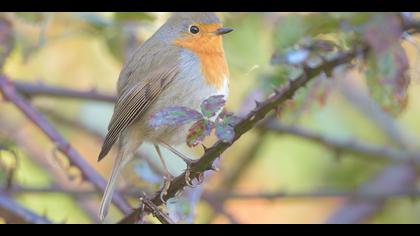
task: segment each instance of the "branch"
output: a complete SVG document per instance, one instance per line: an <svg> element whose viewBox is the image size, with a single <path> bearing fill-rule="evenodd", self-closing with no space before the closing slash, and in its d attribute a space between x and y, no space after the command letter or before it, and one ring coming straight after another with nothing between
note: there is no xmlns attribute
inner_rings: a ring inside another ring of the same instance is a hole
<svg viewBox="0 0 420 236"><path fill-rule="evenodd" d="M364 192L374 193L378 195L394 195L409 191L416 188L415 187L417 176L416 170L412 166L403 164L405 165L397 165L388 167L375 178L362 186L357 190L360 192L366 191ZM362 223L367 219L373 216L378 210L382 208L385 203L384 199L374 202L363 199L350 199L337 209L329 218L326 223L331 224L351 224Z"/></svg>
<svg viewBox="0 0 420 236"><path fill-rule="evenodd" d="M213 209L214 211L223 215L233 224L240 224L240 222L230 213L225 209L224 203L215 197L214 198L214 194L208 193L205 192L202 197Z"/></svg>
<svg viewBox="0 0 420 236"><path fill-rule="evenodd" d="M105 190L106 184L105 180L94 170L74 148L61 136L42 114L37 111L34 107L18 94L12 82L8 80L4 75L0 75L0 89L5 99L13 103L18 108L36 125L45 133L52 142L56 144L58 150L68 157L71 164L79 168L83 176L87 180L94 185L96 189L102 192ZM122 196L120 193L116 193L113 199L114 203L125 213L130 212L130 206Z"/></svg>
<svg viewBox="0 0 420 236"><path fill-rule="evenodd" d="M346 53L341 53L334 59L314 68L304 68L304 73L296 79L291 81L284 87L277 91L270 97L259 105L239 122L235 127L235 136L232 143L226 143L219 141L211 147L205 150L204 155L192 166L190 171L191 173L190 177L195 178L204 172L212 169L213 162L238 139L244 134L250 130L269 113L288 100L293 98L296 91L307 84L310 81L319 75L324 72L328 74L332 73L336 66L348 63L352 61L356 57L358 52L367 52L367 47L363 47ZM186 172L185 172L174 179L171 183L166 195L163 198L167 200L174 197L179 192L188 186L185 180ZM142 209L136 209L135 211L120 221L120 223L136 223L142 213ZM156 206L162 205L163 203L160 197L160 191L156 192L151 200Z"/></svg>
<svg viewBox="0 0 420 236"><path fill-rule="evenodd" d="M115 96L107 95L99 93L94 90L86 91L81 91L64 88L55 87L46 85L41 83L30 83L19 81L14 81L13 84L17 91L24 95L28 97L38 96L42 96L68 98L86 99L91 100L103 102L109 102L111 103L115 101Z"/></svg>
<svg viewBox="0 0 420 236"><path fill-rule="evenodd" d="M0 216L4 218L12 223L35 224L51 224L52 222L45 218L34 213L16 202L4 192L0 190Z"/></svg>
<svg viewBox="0 0 420 236"><path fill-rule="evenodd" d="M343 151L363 156L368 156L372 161L372 159L380 161L386 160L396 162L415 162L415 164L420 164L420 159L415 156L415 154L391 148L387 146L370 144L361 142L355 139L353 140L343 140L326 137L314 132L300 127L283 125L273 120L265 124L264 128L280 133L283 133L300 137L319 143L327 147L332 148L340 152Z"/></svg>
<svg viewBox="0 0 420 236"><path fill-rule="evenodd" d="M162 224L175 224L169 217L168 215L167 215L163 212L155 205L148 199L145 197L144 197L140 199L146 210L146 208L150 211L152 215L158 219Z"/></svg>
<svg viewBox="0 0 420 236"><path fill-rule="evenodd" d="M219 192L205 193L205 196L211 195L219 200L230 199L238 199L242 200L253 199L265 199L272 200L286 198L290 198L294 199L299 198L304 198L308 199L315 198L346 198L354 200L375 201L382 200L395 197L407 197L411 198L416 197L420 197L420 190L413 189L396 192L385 193L381 192L375 192L365 191L359 192L331 190L322 190L311 192L294 193L287 191L283 191L263 193L252 193L230 192Z"/></svg>

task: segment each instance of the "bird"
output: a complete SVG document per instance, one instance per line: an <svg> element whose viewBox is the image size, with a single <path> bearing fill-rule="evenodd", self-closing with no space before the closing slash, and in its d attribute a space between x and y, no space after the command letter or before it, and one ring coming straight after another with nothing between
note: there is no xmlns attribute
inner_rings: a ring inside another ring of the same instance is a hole
<svg viewBox="0 0 420 236"><path fill-rule="evenodd" d="M184 106L194 109L199 109L201 103L210 96L217 95L223 95L227 100L229 84L229 69L225 55L222 36L234 30L223 26L221 21L215 12L176 12L171 14L165 23L147 40L132 52L131 57L124 63L117 82L117 96L114 108L114 112L109 124L107 133L98 158L98 162L105 158L116 142L119 147L118 154L114 162L111 174L104 192L99 212L99 217L101 221L105 220L119 176L124 167L133 157L137 149L144 143L149 143L153 144L166 172L162 192L164 194L172 177L169 172L160 150L160 146L163 146L183 159L190 166L191 160L172 146L184 143L188 132L189 126L151 128L148 124L150 116L167 107Z"/></svg>

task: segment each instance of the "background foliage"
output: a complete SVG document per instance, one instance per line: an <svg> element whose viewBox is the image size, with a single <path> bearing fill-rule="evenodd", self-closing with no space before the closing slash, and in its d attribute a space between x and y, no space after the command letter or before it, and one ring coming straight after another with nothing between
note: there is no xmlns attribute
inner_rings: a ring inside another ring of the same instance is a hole
<svg viewBox="0 0 420 236"><path fill-rule="evenodd" d="M387 147L417 150L420 136L420 87L419 36L404 33L404 22L417 20L420 14L396 13L220 13L226 26L236 29L224 38L224 44L231 72L230 96L227 102L227 110L242 116L255 107L254 100L263 101L278 87L297 77L302 71L303 65L317 65L343 51L352 49L363 42L372 49L366 54L361 54L350 70L340 71L330 75L321 75L299 91L279 112L276 120L283 125L301 127L333 140L344 141L350 140ZM167 211L174 221L190 223L324 223L349 198L330 193L353 193L381 173L390 164L385 161L376 162L357 153L340 150L285 132L276 132L267 128L256 128L245 135L223 154L218 165L221 171L209 174L202 186L190 190L168 203ZM104 94L114 94L116 81L122 64L134 49L151 35L168 18L168 13L0 13L0 62L2 73L15 80L38 83L84 91L93 89ZM95 223L100 198L82 178L77 168L69 166L65 156L55 153L53 144L11 104L5 101L0 104L0 184L2 189L9 192L18 203L56 223ZM113 108L112 104L88 100L62 99L40 96L31 98L31 102L38 110L42 111L59 131L102 176L108 177L114 158L108 158L98 164L96 160ZM161 166L152 146L145 145L141 149L141 155L127 168L120 186L129 195L143 192L152 193L161 186ZM407 193L387 198L381 210L362 220L367 223L420 223L420 206L415 194ZM168 151L163 151L174 176L186 169L179 159ZM199 146L190 149L186 144L178 148L192 157L200 157L203 151ZM115 222L123 216L117 209L113 209L108 221ZM218 139L214 133L203 142L208 147ZM401 137L388 134L396 126ZM414 181L413 192L418 191L418 181ZM0 211L0 222L6 222ZM136 204L136 197L131 197L131 203ZM155 218L149 216L147 220L157 222Z"/></svg>

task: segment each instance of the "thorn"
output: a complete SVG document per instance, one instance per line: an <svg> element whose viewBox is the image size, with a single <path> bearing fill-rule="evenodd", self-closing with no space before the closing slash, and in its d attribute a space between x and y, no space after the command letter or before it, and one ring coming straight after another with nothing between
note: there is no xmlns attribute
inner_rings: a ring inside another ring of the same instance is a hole
<svg viewBox="0 0 420 236"><path fill-rule="evenodd" d="M263 104L263 103L256 100L254 101L256 105L256 108L260 108Z"/></svg>
<svg viewBox="0 0 420 236"><path fill-rule="evenodd" d="M212 165L211 170L212 170L216 172L219 172L220 170L221 169L217 167L213 167Z"/></svg>
<svg viewBox="0 0 420 236"><path fill-rule="evenodd" d="M201 144L203 148L205 154L206 153L207 153L209 149L203 144Z"/></svg>
<svg viewBox="0 0 420 236"><path fill-rule="evenodd" d="M276 88L274 89L274 93L277 97L281 92L280 89Z"/></svg>
<svg viewBox="0 0 420 236"><path fill-rule="evenodd" d="M219 172L220 170L220 168L216 166L212 165L212 166L207 168L206 170L208 171L212 171Z"/></svg>
<svg viewBox="0 0 420 236"><path fill-rule="evenodd" d="M198 182L196 186L197 186L201 185L204 181L204 173L200 173L197 178Z"/></svg>
<svg viewBox="0 0 420 236"><path fill-rule="evenodd" d="M309 72L311 68L307 66L303 66L302 69L302 76L306 79L307 79Z"/></svg>
<svg viewBox="0 0 420 236"><path fill-rule="evenodd" d="M177 191L175 194L174 198L179 198L183 191L184 191L185 187L184 188L183 186L182 191Z"/></svg>

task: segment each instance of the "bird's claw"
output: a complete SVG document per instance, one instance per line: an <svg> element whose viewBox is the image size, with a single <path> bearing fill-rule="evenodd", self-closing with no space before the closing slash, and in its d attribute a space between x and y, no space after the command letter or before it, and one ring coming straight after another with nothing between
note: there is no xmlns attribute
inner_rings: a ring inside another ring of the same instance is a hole
<svg viewBox="0 0 420 236"><path fill-rule="evenodd" d="M165 203L168 201L164 200L164 198L167 194L170 187L171 181L172 181L172 177L168 176L164 176L163 178L164 180L162 188L160 192L160 200L163 202L161 203L167 204Z"/></svg>
<svg viewBox="0 0 420 236"><path fill-rule="evenodd" d="M194 178L192 178L191 177L193 173L192 173L191 169L192 169L190 164L187 164L187 168L185 172L185 181L187 185L188 186L193 188L200 185L204 182L203 174L201 173L197 173L197 176L195 178L197 178L198 182L195 186L193 182Z"/></svg>

